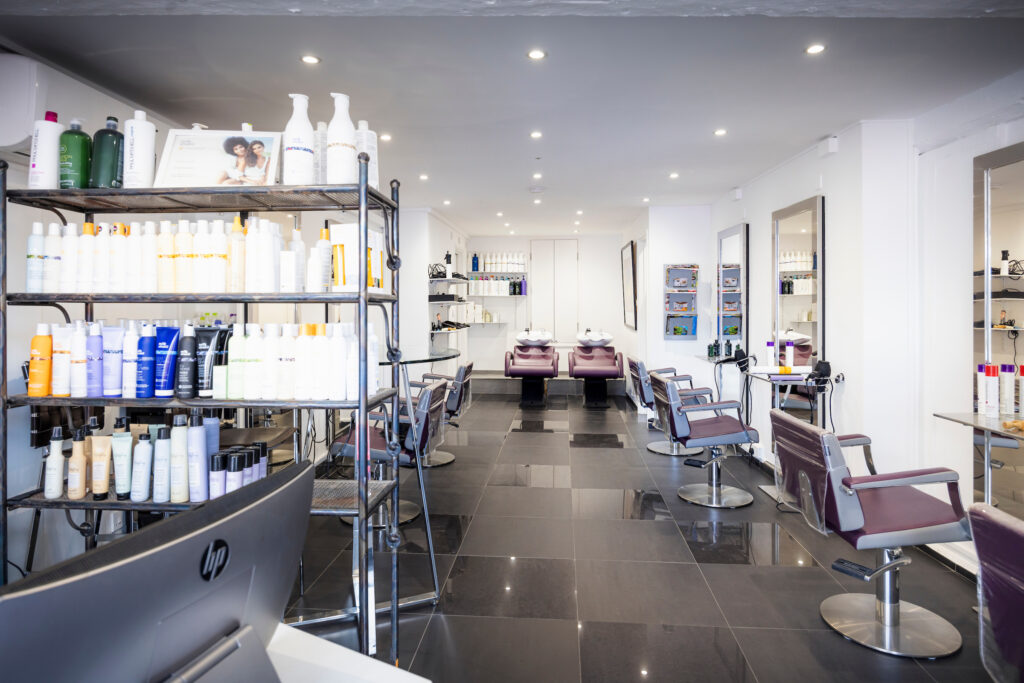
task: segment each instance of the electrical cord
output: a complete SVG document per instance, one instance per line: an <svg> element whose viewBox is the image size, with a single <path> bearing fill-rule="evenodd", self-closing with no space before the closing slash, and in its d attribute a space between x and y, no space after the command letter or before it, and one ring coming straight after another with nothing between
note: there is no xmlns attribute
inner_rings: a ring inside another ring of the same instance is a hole
<svg viewBox="0 0 1024 683"><path fill-rule="evenodd" d="M7 562L16 569L17 569L23 578L27 577L27 572L17 564L11 560L8 559Z"/></svg>

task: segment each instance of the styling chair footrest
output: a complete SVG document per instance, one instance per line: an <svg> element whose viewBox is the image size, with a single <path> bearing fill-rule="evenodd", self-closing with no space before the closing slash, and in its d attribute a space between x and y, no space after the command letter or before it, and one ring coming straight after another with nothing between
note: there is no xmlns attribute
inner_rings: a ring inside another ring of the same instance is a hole
<svg viewBox="0 0 1024 683"><path fill-rule="evenodd" d="M840 558L834 561L831 566L833 570L864 581L870 581L871 576L874 572L874 568L865 566L850 560Z"/></svg>
<svg viewBox="0 0 1024 683"><path fill-rule="evenodd" d="M698 458L686 458L683 463L688 466L700 468L704 468L710 461L703 460Z"/></svg>

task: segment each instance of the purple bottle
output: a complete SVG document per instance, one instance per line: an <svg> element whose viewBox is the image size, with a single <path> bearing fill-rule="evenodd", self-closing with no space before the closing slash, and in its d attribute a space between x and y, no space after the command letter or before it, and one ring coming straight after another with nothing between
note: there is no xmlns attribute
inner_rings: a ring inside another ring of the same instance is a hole
<svg viewBox="0 0 1024 683"><path fill-rule="evenodd" d="M525 296L527 293L527 282L524 276L519 283L519 294Z"/></svg>
<svg viewBox="0 0 1024 683"><path fill-rule="evenodd" d="M87 397L103 397L102 379L103 371L102 365L103 357L103 348L102 329L99 323L92 323L89 327L89 334L86 341L86 363Z"/></svg>

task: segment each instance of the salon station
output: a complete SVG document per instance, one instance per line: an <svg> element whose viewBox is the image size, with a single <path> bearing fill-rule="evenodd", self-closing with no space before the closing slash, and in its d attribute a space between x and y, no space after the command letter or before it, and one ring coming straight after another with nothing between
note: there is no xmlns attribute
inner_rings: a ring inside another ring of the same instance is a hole
<svg viewBox="0 0 1024 683"><path fill-rule="evenodd" d="M1024 7L1009 1L798 8L783 3L495 2L237 4L92 2L87 9L41 0L0 5L0 338L3 358L0 478L0 681L738 681L1024 681L1024 346L1024 108Z"/></svg>

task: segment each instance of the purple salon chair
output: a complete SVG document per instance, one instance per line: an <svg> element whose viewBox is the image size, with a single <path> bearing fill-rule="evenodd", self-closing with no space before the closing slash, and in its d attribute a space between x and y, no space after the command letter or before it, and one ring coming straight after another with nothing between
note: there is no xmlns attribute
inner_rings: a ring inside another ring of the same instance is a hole
<svg viewBox="0 0 1024 683"><path fill-rule="evenodd" d="M872 649L894 655L921 658L938 658L956 653L963 643L959 631L948 621L923 607L900 601L899 569L912 561L902 552L902 546L965 541L971 538L967 518L961 505L957 472L941 467L856 477L850 475L839 439L833 434L776 409L770 413L778 459L776 482L811 526L824 535L835 533L858 550L876 549L877 567L871 568L841 558L832 563L832 569L866 582L877 580L874 593L842 593L828 598L820 604L820 615L829 626L847 638ZM913 487L928 484L946 484L949 502L945 502Z"/></svg>
<svg viewBox="0 0 1024 683"><path fill-rule="evenodd" d="M546 379L558 377L559 354L550 346L533 346L517 345L505 355L505 376L511 378L522 378L520 407L543 407L546 402Z"/></svg>
<svg viewBox="0 0 1024 683"><path fill-rule="evenodd" d="M753 498L750 493L740 488L723 485L721 481L721 462L726 456L725 446L755 443L759 440L757 431L743 423L740 416L740 404L736 401L725 401L702 403L684 403L684 397L669 376L653 371L649 375L661 426L670 442L679 444L684 448L697 448L710 451L707 459L687 458L684 464L707 470L707 483L685 485L676 490L679 497L693 504L715 508L734 508L752 504ZM713 413L712 417L690 420L701 413ZM725 415L724 411L736 411L736 417Z"/></svg>
<svg viewBox="0 0 1024 683"><path fill-rule="evenodd" d="M643 362L627 357L627 362L634 392L643 406L657 414L654 395L649 374ZM690 387L679 389L684 404L694 404L700 402L705 395L710 397L711 391L705 388L693 389L692 376L676 374L675 368L667 367L650 371L659 373L678 384L686 382ZM698 455L704 448L686 450L679 443L667 440L647 443L647 451L664 455ZM662 426L658 417L653 417L648 420L649 429L662 430Z"/></svg>
<svg viewBox="0 0 1024 683"><path fill-rule="evenodd" d="M469 381L472 374L473 363L469 363L458 368L454 376L450 376L433 373L426 373L422 376L424 380L445 382L447 386L447 397L444 404L444 411L443 428L450 427L458 428L458 424L453 422L461 413L469 387ZM455 455L446 451L432 450L421 459L423 468L432 468L448 465L455 461ZM427 382L410 382L411 387L424 387L429 386ZM443 430L440 442L443 443Z"/></svg>
<svg viewBox="0 0 1024 683"><path fill-rule="evenodd" d="M997 683L1024 682L1024 521L983 503L970 507L969 515L972 532L979 561L978 582L980 652L984 668Z"/></svg>
<svg viewBox="0 0 1024 683"><path fill-rule="evenodd" d="M568 367L570 377L584 380L584 406L588 408L600 409L608 407L607 398L607 379L621 379L623 375L622 353L616 353L614 347L578 346L568 354Z"/></svg>

